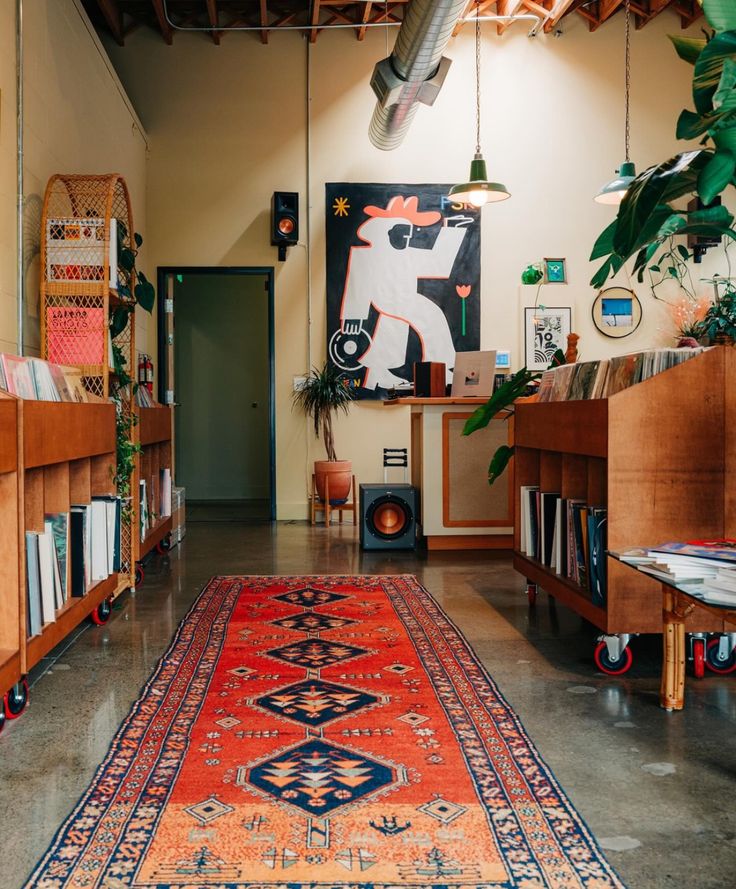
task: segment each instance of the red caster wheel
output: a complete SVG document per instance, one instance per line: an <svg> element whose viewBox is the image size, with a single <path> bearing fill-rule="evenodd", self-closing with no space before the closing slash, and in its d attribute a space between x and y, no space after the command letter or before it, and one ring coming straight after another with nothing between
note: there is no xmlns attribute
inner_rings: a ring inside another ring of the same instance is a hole
<svg viewBox="0 0 736 889"><path fill-rule="evenodd" d="M6 693L4 700L4 716L11 720L16 719L21 716L27 705L29 697L29 689L26 679L23 679Z"/></svg>
<svg viewBox="0 0 736 889"><path fill-rule="evenodd" d="M716 638L709 641L707 645L705 656L706 665L710 671L720 674L728 674L736 670L736 650L732 650L726 659L722 659L719 655L719 644L720 640Z"/></svg>
<svg viewBox="0 0 736 889"><path fill-rule="evenodd" d="M141 586L144 580L145 575L142 565L138 564L135 569L135 586L137 587Z"/></svg>
<svg viewBox="0 0 736 889"><path fill-rule="evenodd" d="M528 583L526 590L527 594L528 602L530 606L535 606L537 599L537 591L538 593L537 585L532 583Z"/></svg>
<svg viewBox="0 0 736 889"><path fill-rule="evenodd" d="M168 552L171 548L171 539L169 534L157 544L156 549L157 552L162 555Z"/></svg>
<svg viewBox="0 0 736 889"><path fill-rule="evenodd" d="M705 640L698 638L693 640L692 644L693 664L693 672L695 677L699 679L703 678L705 674Z"/></svg>
<svg viewBox="0 0 736 889"><path fill-rule="evenodd" d="M112 609L112 604L110 600L106 599L99 603L97 607L91 612L90 617L93 623L98 626L102 626L108 622L110 618Z"/></svg>
<svg viewBox="0 0 736 889"><path fill-rule="evenodd" d="M594 653L594 660L596 665L600 671L609 675L621 675L627 672L631 668L633 661L633 655L631 649L627 646L621 653L617 660L611 660L605 641L600 641L596 647Z"/></svg>

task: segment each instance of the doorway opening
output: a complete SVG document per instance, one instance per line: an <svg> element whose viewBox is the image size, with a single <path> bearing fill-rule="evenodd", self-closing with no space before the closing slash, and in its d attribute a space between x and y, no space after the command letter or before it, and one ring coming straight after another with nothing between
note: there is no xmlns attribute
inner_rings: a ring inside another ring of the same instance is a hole
<svg viewBox="0 0 736 889"><path fill-rule="evenodd" d="M159 316L159 401L174 405L175 482L186 489L187 521L270 521L275 519L275 420L273 268L267 267L159 267L158 272Z"/></svg>

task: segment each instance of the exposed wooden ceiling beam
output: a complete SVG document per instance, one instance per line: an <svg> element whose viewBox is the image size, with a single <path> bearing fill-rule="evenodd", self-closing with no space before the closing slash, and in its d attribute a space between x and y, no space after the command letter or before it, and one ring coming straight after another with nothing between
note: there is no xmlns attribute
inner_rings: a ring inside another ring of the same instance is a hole
<svg viewBox="0 0 736 889"><path fill-rule="evenodd" d="M124 37L122 13L117 3L117 0L97 0L98 5L113 36L119 46L124 46Z"/></svg>
<svg viewBox="0 0 736 889"><path fill-rule="evenodd" d="M173 41L173 30L167 20L162 0L152 0L153 5L159 27L165 41L168 45L172 45Z"/></svg>
<svg viewBox="0 0 736 889"><path fill-rule="evenodd" d="M690 26L699 18L703 15L702 5L695 0L678 0L672 6L680 16L682 29L684 29Z"/></svg>
<svg viewBox="0 0 736 889"><path fill-rule="evenodd" d="M318 31L316 26L319 22L320 10L321 3L320 0L312 0L312 6L311 19L310 23L312 27L309 38L311 43L315 43L317 38Z"/></svg>
<svg viewBox="0 0 736 889"><path fill-rule="evenodd" d="M365 39L367 28L364 26L369 22L372 8L372 2L366 2L364 8L362 18L362 27L358 30L357 37L358 41L363 41Z"/></svg>
<svg viewBox="0 0 736 889"><path fill-rule="evenodd" d="M206 0L208 19L211 29L212 27L211 36L215 45L220 45L221 35L218 29L219 24L217 4L217 0Z"/></svg>
<svg viewBox="0 0 736 889"><path fill-rule="evenodd" d="M642 12L634 8L633 2L631 8L636 14L635 28L641 29L671 4L671 0L649 0L648 9Z"/></svg>
<svg viewBox="0 0 736 889"><path fill-rule="evenodd" d="M497 5L497 14L500 16L512 16L518 14L525 0L498 0ZM503 34L511 25L512 21L501 21L497 23L497 31L499 35Z"/></svg>
<svg viewBox="0 0 736 889"><path fill-rule="evenodd" d="M263 45L268 44L269 32L266 28L268 24L268 9L267 0L260 0L260 24L265 29L260 31L260 38Z"/></svg>
<svg viewBox="0 0 736 889"><path fill-rule="evenodd" d="M570 9L570 8L576 0L556 0L556 1L550 12L550 15L545 24L544 28L545 32L550 32L558 25L560 21Z"/></svg>

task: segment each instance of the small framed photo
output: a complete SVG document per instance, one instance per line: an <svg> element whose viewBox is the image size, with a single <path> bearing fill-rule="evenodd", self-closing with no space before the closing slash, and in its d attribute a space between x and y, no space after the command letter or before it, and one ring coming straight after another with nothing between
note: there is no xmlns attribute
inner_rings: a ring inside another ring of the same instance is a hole
<svg viewBox="0 0 736 889"><path fill-rule="evenodd" d="M610 338L622 338L630 335L636 330L641 322L642 314L642 308L639 299L632 290L621 287L612 287L600 291L592 306L592 315L595 326L604 335Z"/></svg>
<svg viewBox="0 0 736 889"><path fill-rule="evenodd" d="M567 346L567 337L571 330L571 322L572 310L568 307L525 307L525 364L528 370L542 371L548 368L556 351L560 349L565 353Z"/></svg>
<svg viewBox="0 0 736 889"><path fill-rule="evenodd" d="M566 260L563 258L544 258L543 262L544 274L544 283L551 284L567 284L566 265Z"/></svg>
<svg viewBox="0 0 736 889"><path fill-rule="evenodd" d="M511 367L511 354L510 350L496 350L496 368L510 371Z"/></svg>
<svg viewBox="0 0 736 889"><path fill-rule="evenodd" d="M482 397L487 398L491 396L493 386L496 356L495 351L456 352L451 394L452 397Z"/></svg>

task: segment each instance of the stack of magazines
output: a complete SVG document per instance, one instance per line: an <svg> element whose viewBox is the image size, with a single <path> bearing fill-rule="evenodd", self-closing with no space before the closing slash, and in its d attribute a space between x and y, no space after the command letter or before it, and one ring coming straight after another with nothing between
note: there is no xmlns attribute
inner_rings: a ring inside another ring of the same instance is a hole
<svg viewBox="0 0 736 889"><path fill-rule="evenodd" d="M710 540L698 540L683 542L668 542L649 549L631 549L619 554L620 559L665 582L683 588L687 592L712 604L736 607L736 539L719 538Z"/></svg>

